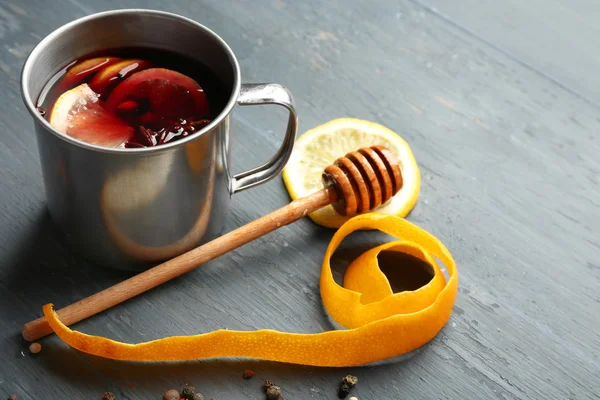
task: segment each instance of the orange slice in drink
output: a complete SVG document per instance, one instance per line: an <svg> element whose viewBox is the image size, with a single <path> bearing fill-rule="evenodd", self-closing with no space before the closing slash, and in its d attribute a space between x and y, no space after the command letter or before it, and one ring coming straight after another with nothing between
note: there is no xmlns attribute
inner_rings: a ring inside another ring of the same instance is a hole
<svg viewBox="0 0 600 400"><path fill-rule="evenodd" d="M150 126L156 123L160 125L162 121L171 119L208 116L210 111L208 100L201 86L193 79L176 71L162 68L152 68L135 73L115 87L106 100L106 106L108 110L122 117L133 126L139 125Z"/></svg>
<svg viewBox="0 0 600 400"><path fill-rule="evenodd" d="M80 84L99 71L120 61L120 58L112 57L97 57L78 62L68 68L55 90L59 93L61 93Z"/></svg>
<svg viewBox="0 0 600 400"><path fill-rule="evenodd" d="M128 59L126 60L119 61L104 68L97 72L89 83L91 89L103 98L110 93L111 90L124 80L134 74L150 67L150 62L145 60L137 59Z"/></svg>

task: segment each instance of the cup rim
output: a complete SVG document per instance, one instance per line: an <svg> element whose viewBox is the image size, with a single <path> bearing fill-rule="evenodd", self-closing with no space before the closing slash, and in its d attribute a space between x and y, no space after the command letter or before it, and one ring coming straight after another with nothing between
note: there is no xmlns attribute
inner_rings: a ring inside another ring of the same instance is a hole
<svg viewBox="0 0 600 400"><path fill-rule="evenodd" d="M194 20L174 13L151 9L131 8L106 11L90 14L67 23L59 27L47 35L32 49L23 66L21 73L21 95L27 109L37 123L41 124L46 130L65 142L91 151L124 155L125 154L146 154L160 152L182 146L203 136L222 122L234 107L239 96L241 85L241 74L238 60L229 45L218 35L214 31ZM228 101L219 114L210 123L194 134L176 141L158 146L139 148L112 148L91 144L69 136L57 130L44 118L39 113L28 87L28 82L30 78L33 63L46 46L57 37L75 26L87 23L92 20L117 14L149 14L167 17L193 25L215 39L223 48L231 61L234 72L233 83L233 90Z"/></svg>

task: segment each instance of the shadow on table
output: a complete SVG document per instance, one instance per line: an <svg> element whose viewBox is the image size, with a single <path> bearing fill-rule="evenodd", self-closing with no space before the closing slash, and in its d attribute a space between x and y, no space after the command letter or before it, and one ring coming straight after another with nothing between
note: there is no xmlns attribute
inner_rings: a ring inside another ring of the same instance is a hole
<svg viewBox="0 0 600 400"><path fill-rule="evenodd" d="M325 398L334 398L341 377L347 374L358 375L362 382L381 381L376 377L389 372L399 385L404 377L403 371L417 359L427 350L427 345L408 354L364 367L342 368L311 367L256 360L238 359L223 359L170 363L137 363L109 360L83 354L66 346L58 340L47 341L42 353L37 356L38 363L59 381L69 385L75 385L100 393L106 390L112 390L122 399L147 397L151 392L156 397L171 388L178 388L189 382L203 388L207 398L239 398L241 392L260 399L263 395L260 388L264 379L274 380L291 393L300 393ZM4 262L8 263L2 271L4 280L11 289L27 300L29 318L40 315L42 303L54 301L58 308L126 278L130 273L100 268L76 256L68 249L48 215L44 213L26 232L24 237L20 238ZM358 255L379 244L389 241L390 237L381 233L357 232L345 240L332 258L332 268L335 279L341 284L345 269ZM394 291L409 290L426 282L429 270L407 258L390 259L383 256L380 261ZM245 369L253 369L257 375L251 380L242 380L241 375ZM314 240L328 240L331 232L318 231ZM325 310L320 318L329 319ZM338 329L332 322L331 329Z"/></svg>
<svg viewBox="0 0 600 400"><path fill-rule="evenodd" d="M74 350L64 347L47 349L52 352L52 357L40 358L40 361L56 380L71 385L75 382L80 386L99 393L110 390L123 400L142 398L159 398L161 394L170 389L179 389L187 384L195 385L204 395L206 399L242 398L259 399L264 398L262 387L264 380L270 380L282 387L285 398L335 398L342 377L349 374L359 377L359 384L353 394L361 398L361 392L365 394L372 392L371 382L378 382L378 385L386 385L384 375L394 380L394 385L402 385L407 376L412 363L385 363L358 367L338 368L305 366L249 359L236 359L232 358L166 363L137 363L104 359L79 353ZM242 373L247 369L254 371L255 375L251 380L243 380ZM422 349L410 354L417 361ZM65 369L65 361L70 366Z"/></svg>
<svg viewBox="0 0 600 400"><path fill-rule="evenodd" d="M41 316L41 306L51 300L58 307L62 307L131 276L131 272L108 269L94 264L77 255L66 243L62 234L52 221L48 213L45 209L34 222L23 228L17 237L10 238L10 248L3 254L0 278L14 295L14 297L23 300L20 305L26 305L27 309L17 308L13 311L21 313L12 317L17 321L28 322L23 319Z"/></svg>
<svg viewBox="0 0 600 400"><path fill-rule="evenodd" d="M379 267L387 278L394 293L415 290L427 284L434 276L432 267L425 262L413 256L404 253L389 251L384 251L379 254L378 259ZM334 278L338 284L343 285L343 276L346 269L352 262L355 259L363 253L377 246L397 239L378 231L372 231L370 232L356 232L352 234L344 240L331 258L331 265Z"/></svg>

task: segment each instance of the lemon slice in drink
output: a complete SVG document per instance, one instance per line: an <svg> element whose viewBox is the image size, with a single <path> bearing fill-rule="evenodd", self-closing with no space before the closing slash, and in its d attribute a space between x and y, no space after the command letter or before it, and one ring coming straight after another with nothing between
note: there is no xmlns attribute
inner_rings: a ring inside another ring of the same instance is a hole
<svg viewBox="0 0 600 400"><path fill-rule="evenodd" d="M104 109L100 103L96 94L87 84L82 84L64 93L56 100L50 115L49 123L55 128L64 134L91 144L116 148L124 147L125 143L132 138L135 133L134 129Z"/></svg>
<svg viewBox="0 0 600 400"><path fill-rule="evenodd" d="M372 210L381 213L404 217L411 211L416 204L420 191L420 172L410 147L403 138L391 130L379 124L364 120L349 118L339 118L316 127L306 132L298 138L291 156L282 173L285 186L292 200L308 195L319 190L323 187L322 176L324 169L338 158L343 156L349 152L373 145L381 145L386 147L392 152L399 162L403 178L403 186L398 193L387 202ZM336 213L331 204L308 215L317 224L331 228L338 228L349 219Z"/></svg>

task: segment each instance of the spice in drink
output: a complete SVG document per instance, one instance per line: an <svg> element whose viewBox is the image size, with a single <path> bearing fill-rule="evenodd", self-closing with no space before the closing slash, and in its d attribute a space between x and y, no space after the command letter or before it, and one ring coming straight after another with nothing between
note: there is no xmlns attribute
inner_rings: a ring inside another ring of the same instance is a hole
<svg viewBox="0 0 600 400"><path fill-rule="evenodd" d="M227 103L230 92L212 69L196 60L169 51L141 48L105 49L106 55L89 54L69 64L48 81L36 105L38 113L63 134L99 146L118 148L141 148L158 146L184 138L197 132L213 121ZM151 140L147 139L151 132Z"/></svg>
<svg viewBox="0 0 600 400"><path fill-rule="evenodd" d="M102 400L116 400L116 398L114 394L110 392L105 392L102 397Z"/></svg>
<svg viewBox="0 0 600 400"><path fill-rule="evenodd" d="M250 379L254 376L254 372L251 370L247 370L249 369L245 370L242 376L244 380Z"/></svg>

